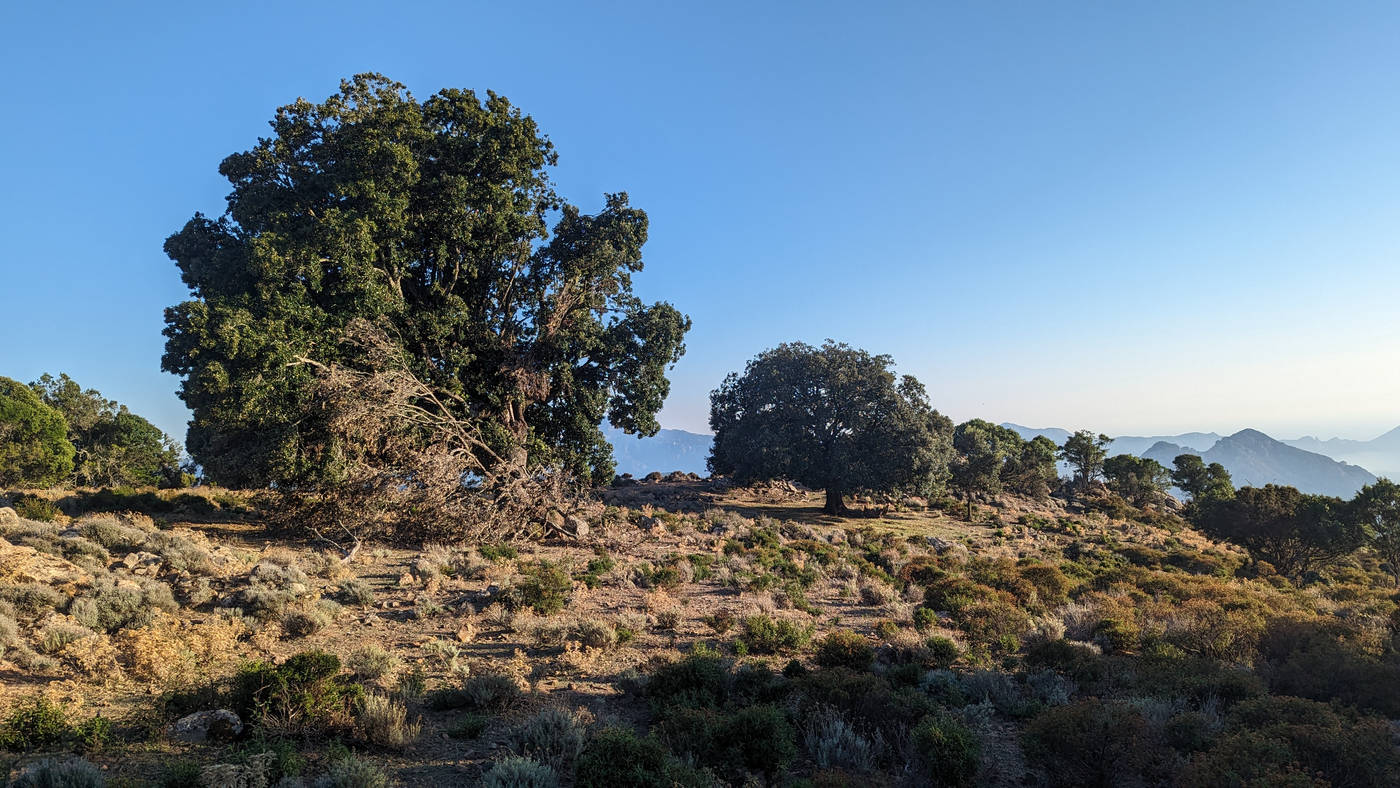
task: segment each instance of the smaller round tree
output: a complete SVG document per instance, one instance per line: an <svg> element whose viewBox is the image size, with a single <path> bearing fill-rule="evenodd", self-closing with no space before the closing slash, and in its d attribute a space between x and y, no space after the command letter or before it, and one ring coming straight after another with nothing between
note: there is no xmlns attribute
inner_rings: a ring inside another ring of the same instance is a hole
<svg viewBox="0 0 1400 788"><path fill-rule="evenodd" d="M48 486L60 482L73 471L74 448L67 438L67 426L61 414L41 401L37 394L27 386L10 378L0 377L0 486Z"/></svg>
<svg viewBox="0 0 1400 788"><path fill-rule="evenodd" d="M924 387L910 375L896 380L890 358L829 341L819 349L803 343L784 344L760 354L748 364L743 374L731 373L711 396L710 424L716 435L709 463L711 472L730 475L740 484L784 478L826 491L825 512L836 515L844 511L843 496L863 492L888 493L904 491L928 494L945 480L951 448L952 422L930 406Z"/></svg>

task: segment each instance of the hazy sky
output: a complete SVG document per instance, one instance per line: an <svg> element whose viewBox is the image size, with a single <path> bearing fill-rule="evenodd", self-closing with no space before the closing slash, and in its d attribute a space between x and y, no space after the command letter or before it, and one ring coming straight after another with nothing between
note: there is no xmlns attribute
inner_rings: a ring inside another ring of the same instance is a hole
<svg viewBox="0 0 1400 788"><path fill-rule="evenodd" d="M186 416L173 378L160 372L162 310L186 294L160 244L197 210L219 214L228 186L216 172L224 155L251 147L278 106L301 96L320 101L351 73L380 70L424 98L444 86L496 90L534 116L559 148L558 189L588 211L609 191L626 190L652 217L641 296L672 301L695 320L662 424L703 432L711 388L755 353L782 341L833 338L894 356L949 416L1140 434L1256 427L1277 435L1371 437L1400 423L1400 6L1393 3L603 3L453 3L6 3L0 6L0 113L0 374L28 381L45 371L66 371L183 437Z"/></svg>

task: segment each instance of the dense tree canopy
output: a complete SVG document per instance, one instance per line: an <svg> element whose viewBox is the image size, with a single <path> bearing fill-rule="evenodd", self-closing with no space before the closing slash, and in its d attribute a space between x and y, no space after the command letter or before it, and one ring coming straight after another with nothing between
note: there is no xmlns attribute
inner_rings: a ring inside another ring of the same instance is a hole
<svg viewBox="0 0 1400 788"><path fill-rule="evenodd" d="M1210 498L1228 498L1234 494L1233 482L1229 473L1219 462L1213 462L1207 466L1199 455L1189 454L1178 455L1173 461L1171 480L1174 485L1197 501Z"/></svg>
<svg viewBox="0 0 1400 788"><path fill-rule="evenodd" d="M1076 485L1081 493L1087 491L1090 484L1102 474L1104 460L1107 456L1107 448L1112 439L1105 434L1096 435L1088 430L1080 430L1068 437L1065 443L1060 449L1058 456L1074 468Z"/></svg>
<svg viewBox="0 0 1400 788"><path fill-rule="evenodd" d="M27 386L9 378L0 377L0 486L50 486L66 479L73 469L74 448L67 438L67 428L62 414L44 403L36 393Z"/></svg>
<svg viewBox="0 0 1400 788"><path fill-rule="evenodd" d="M46 374L30 385L48 405L61 413L67 423L68 437L75 448L75 464L73 477L77 484L94 486L126 484L176 486L182 482L179 446L146 419L129 411L126 407L104 397L94 389L84 389L65 373L56 378Z"/></svg>
<svg viewBox="0 0 1400 788"><path fill-rule="evenodd" d="M1246 548L1255 559L1268 562L1284 573L1296 576L1315 569L1356 549L1365 540L1365 529L1342 500L1326 496L1305 494L1293 487L1268 485L1259 488L1243 487L1233 497L1203 499L1193 508L1192 523L1212 537L1228 540Z"/></svg>
<svg viewBox="0 0 1400 788"><path fill-rule="evenodd" d="M1028 442L1011 429L979 419L974 419L956 426L953 436L954 458L951 465L951 484L967 499L970 515L972 499L980 495L995 495L1005 490L1034 497L1045 497L1058 477L1055 465L1056 447L1053 442L1041 435Z"/></svg>
<svg viewBox="0 0 1400 788"><path fill-rule="evenodd" d="M922 384L908 375L898 380L890 369L893 359L829 341L819 349L802 343L785 344L764 352L749 362L743 374L731 373L711 396L710 424L716 436L709 464L714 473L731 475L739 484L784 477L826 491L826 512L840 513L844 495L865 491L929 493L944 481L951 448L952 422L931 407Z"/></svg>
<svg viewBox="0 0 1400 788"><path fill-rule="evenodd" d="M1353 516L1366 528L1370 547L1389 567L1396 580L1396 584L1400 587L1400 485L1386 478L1381 478L1376 483L1363 487L1351 503Z"/></svg>
<svg viewBox="0 0 1400 788"><path fill-rule="evenodd" d="M1155 460L1136 456L1131 454L1120 454L1105 459L1103 463L1103 473L1110 489L1134 504L1139 506L1158 502L1162 499L1170 480L1167 469Z"/></svg>
<svg viewBox="0 0 1400 788"><path fill-rule="evenodd" d="M352 342L343 341L349 325L360 320L391 338L415 376L453 416L479 425L485 438L480 453L519 464L560 466L593 479L612 476L610 448L597 428L605 417L626 431L653 435L668 383L665 372L681 355L689 320L667 303L645 305L632 292L632 275L641 271L648 217L622 194L608 195L603 209L592 216L561 200L547 177L557 153L533 121L497 94L447 89L420 103L400 85L377 75L359 75L319 105L302 99L277 110L270 136L224 160L219 170L232 184L226 213L215 220L198 214L165 243L193 298L167 310L165 369L183 378L180 395L194 413L186 447L212 478L224 484L300 486L335 481L343 471L344 446L315 415L314 378L333 364L370 374Z"/></svg>

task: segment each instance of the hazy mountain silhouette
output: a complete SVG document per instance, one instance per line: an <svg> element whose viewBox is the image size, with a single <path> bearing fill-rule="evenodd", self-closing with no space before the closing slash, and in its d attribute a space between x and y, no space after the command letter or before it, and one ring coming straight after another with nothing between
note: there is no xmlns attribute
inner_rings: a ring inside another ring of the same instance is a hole
<svg viewBox="0 0 1400 788"><path fill-rule="evenodd" d="M1372 440L1363 441L1337 438L1322 440L1309 435L1295 440L1285 440L1281 442L1300 449L1324 455L1334 459L1365 467L1379 475L1400 479L1400 426Z"/></svg>
<svg viewBox="0 0 1400 788"><path fill-rule="evenodd" d="M1295 486L1301 491L1350 498L1363 486L1374 482L1377 478L1364 468L1346 463L1278 441L1256 430L1246 429L1221 439L1205 451L1163 441L1151 446L1141 454L1170 468L1175 457L1184 453L1197 454L1207 463L1218 462L1229 471L1237 487L1276 484Z"/></svg>
<svg viewBox="0 0 1400 788"><path fill-rule="evenodd" d="M653 471L668 473L674 471L692 472L704 476L708 475L706 463L713 441L713 436L672 429L661 429L656 436L645 438L627 434L618 429L605 425L602 432L612 445L617 474L628 473L639 478Z"/></svg>
<svg viewBox="0 0 1400 788"><path fill-rule="evenodd" d="M1108 449L1110 456L1121 454L1134 454L1138 455L1160 441L1188 447L1203 451L1214 445L1222 436L1215 433L1192 432L1176 435L1142 436L1116 436ZM999 425L1017 432L1026 440L1042 435L1061 446L1071 433L1067 430L1059 428L1032 428L1007 422Z"/></svg>

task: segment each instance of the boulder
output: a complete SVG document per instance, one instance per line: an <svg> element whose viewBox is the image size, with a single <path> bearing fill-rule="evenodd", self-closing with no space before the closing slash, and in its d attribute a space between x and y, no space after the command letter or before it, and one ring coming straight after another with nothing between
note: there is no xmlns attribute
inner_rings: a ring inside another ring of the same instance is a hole
<svg viewBox="0 0 1400 788"><path fill-rule="evenodd" d="M28 546L14 545L0 537L0 581L19 583L38 583L56 587L91 585L92 579L91 574L74 564L60 557L41 552Z"/></svg>
<svg viewBox="0 0 1400 788"><path fill-rule="evenodd" d="M570 515L565 518L564 530L565 534L577 538L585 538L589 535L591 528L587 519L578 515Z"/></svg>
<svg viewBox="0 0 1400 788"><path fill-rule="evenodd" d="M196 712L181 718L170 725L167 731L168 737L174 741L192 743L231 741L241 733L243 726L237 714L232 711L223 709Z"/></svg>

